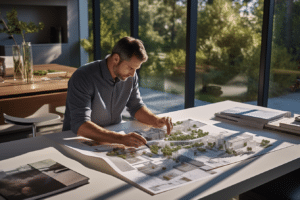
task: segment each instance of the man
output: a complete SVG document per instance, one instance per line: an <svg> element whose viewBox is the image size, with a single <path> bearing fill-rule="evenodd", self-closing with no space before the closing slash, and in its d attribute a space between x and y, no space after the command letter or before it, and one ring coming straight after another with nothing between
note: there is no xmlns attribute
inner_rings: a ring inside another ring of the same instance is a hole
<svg viewBox="0 0 300 200"><path fill-rule="evenodd" d="M141 64L147 61L148 57L142 42L131 37L126 37L117 42L111 53L106 59L92 62L85 65L77 69L73 74L68 83L68 91L67 95L65 117L63 125L63 131L67 130L71 130L78 135L92 139L102 144L113 143L117 143L121 144L122 148L129 147L138 147L147 143L146 139L136 133L131 133L124 135L102 128L109 125L120 123L122 118L121 114L125 106L131 115L141 122L156 127L160 127L167 126L168 135L173 127L171 118L167 117L158 117L151 112L144 104L141 98L138 87L138 78L135 70L140 68Z"/></svg>

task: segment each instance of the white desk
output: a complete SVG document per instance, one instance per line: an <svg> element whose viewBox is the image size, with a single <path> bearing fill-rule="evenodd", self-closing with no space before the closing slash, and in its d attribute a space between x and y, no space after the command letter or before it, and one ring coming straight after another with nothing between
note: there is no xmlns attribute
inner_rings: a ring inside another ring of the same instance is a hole
<svg viewBox="0 0 300 200"><path fill-rule="evenodd" d="M161 115L162 116L171 116L174 121L189 118L204 120L217 126L240 131L247 131L260 134L269 137L276 137L296 144L296 145L239 163L229 165L221 168L223 172L218 176L208 179L198 181L164 193L152 196L112 176L99 172L97 164L97 159L88 160L83 156L79 159L75 159L70 153L60 146L43 136L21 140L0 144L0 167L13 166L25 164L43 159L50 158L90 178L90 183L75 189L47 198L52 199L127 199L133 200L174 199L227 199L249 190L299 168L300 164L300 137L296 136L251 128L238 127L212 120L214 113L226 109L237 106L241 106L255 108L255 106L228 101L222 102ZM109 128L117 131L122 125L119 125ZM62 136L70 134L69 132L57 133ZM262 110L267 108L258 107ZM130 124L125 125L129 128Z"/></svg>

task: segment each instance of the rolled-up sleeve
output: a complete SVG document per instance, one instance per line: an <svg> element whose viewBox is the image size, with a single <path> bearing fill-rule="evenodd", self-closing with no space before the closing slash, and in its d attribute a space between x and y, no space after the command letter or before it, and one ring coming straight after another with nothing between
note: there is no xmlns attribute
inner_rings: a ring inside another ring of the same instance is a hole
<svg viewBox="0 0 300 200"><path fill-rule="evenodd" d="M91 121L91 102L93 91L93 85L90 78L88 74L81 70L76 70L70 79L68 83L68 90L67 99L66 104L67 102L70 112L70 121L71 129L76 135L79 128L83 123L87 121Z"/></svg>
<svg viewBox="0 0 300 200"><path fill-rule="evenodd" d="M134 119L135 114L139 109L145 105L142 100L138 86L138 77L136 73L133 80L133 88L129 99L126 105L127 109L127 110Z"/></svg>

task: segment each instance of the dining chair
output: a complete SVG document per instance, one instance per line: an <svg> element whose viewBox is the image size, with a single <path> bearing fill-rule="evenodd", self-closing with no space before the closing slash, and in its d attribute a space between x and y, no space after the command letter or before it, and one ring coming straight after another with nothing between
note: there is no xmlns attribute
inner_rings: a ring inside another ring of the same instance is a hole
<svg viewBox="0 0 300 200"><path fill-rule="evenodd" d="M42 113L36 113L32 115L25 118L11 116L4 113L3 114L5 123L13 124L15 125L30 126L32 127L33 137L36 137L36 127L39 123L46 122L54 120L60 119L60 116L56 114L52 113L46 113L40 114Z"/></svg>

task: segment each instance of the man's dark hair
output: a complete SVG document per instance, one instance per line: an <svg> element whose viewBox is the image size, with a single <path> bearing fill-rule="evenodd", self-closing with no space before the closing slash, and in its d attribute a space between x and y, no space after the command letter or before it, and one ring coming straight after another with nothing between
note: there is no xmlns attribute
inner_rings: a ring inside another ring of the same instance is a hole
<svg viewBox="0 0 300 200"><path fill-rule="evenodd" d="M132 37L125 37L121 39L120 39L114 47L112 51L112 55L114 54L118 54L120 57L122 62L124 60L128 61L133 57L131 56L136 56L139 60L144 62L147 61L148 57L142 41L138 39L136 39Z"/></svg>

